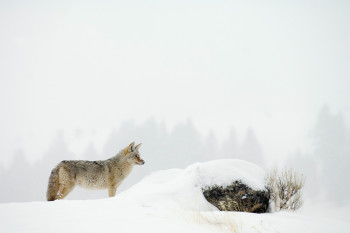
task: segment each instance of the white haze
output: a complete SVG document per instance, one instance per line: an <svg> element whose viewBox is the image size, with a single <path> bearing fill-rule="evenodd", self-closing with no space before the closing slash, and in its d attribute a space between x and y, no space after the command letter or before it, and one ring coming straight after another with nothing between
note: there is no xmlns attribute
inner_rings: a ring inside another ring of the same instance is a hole
<svg viewBox="0 0 350 233"><path fill-rule="evenodd" d="M23 166L41 167L39 174L45 175L59 159L81 158L98 159L110 157L131 140L143 142L144 155L151 160L143 172L135 174L128 185L152 170L187 165L193 162L225 157L247 159L255 150L257 162L269 166L286 162L302 168L299 157L304 158L311 164L321 146L315 144L315 130L328 128L329 138L339 138L339 131L334 132L333 122L345 130L344 141L332 139L335 144L346 147L341 153L332 148L324 158L335 153L345 160L349 157L348 151L350 110L349 96L350 74L350 31L349 3L345 1L263 1L180 1L176 3L161 1L144 2L140 1L61 1L54 3L43 1L0 1L0 142L0 174L16 178L17 172L9 175L15 163L21 161ZM11 200L11 192L4 195L3 201ZM322 116L330 120L332 124L322 121ZM43 198L33 194L32 201ZM331 162L340 158L329 156ZM178 159L168 158L175 155L178 151ZM339 178L348 176L340 171ZM31 200L27 198L18 197L18 200ZM325 164L329 159L320 159ZM305 165L303 172L310 168ZM181 162L186 156L191 158Z"/></svg>

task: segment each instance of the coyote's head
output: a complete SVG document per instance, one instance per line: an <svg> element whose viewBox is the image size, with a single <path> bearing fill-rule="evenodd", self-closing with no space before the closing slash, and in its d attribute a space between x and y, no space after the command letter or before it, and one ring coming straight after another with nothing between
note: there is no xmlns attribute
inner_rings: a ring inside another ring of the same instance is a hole
<svg viewBox="0 0 350 233"><path fill-rule="evenodd" d="M133 141L129 146L124 149L124 153L128 162L134 164L143 165L145 162L140 157L139 151L138 150L142 144L141 143L135 146L134 147L135 143Z"/></svg>

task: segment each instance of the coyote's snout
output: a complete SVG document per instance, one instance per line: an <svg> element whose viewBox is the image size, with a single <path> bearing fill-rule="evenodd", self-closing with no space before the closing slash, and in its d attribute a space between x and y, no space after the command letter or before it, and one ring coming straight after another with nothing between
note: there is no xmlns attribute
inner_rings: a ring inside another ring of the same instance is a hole
<svg viewBox="0 0 350 233"><path fill-rule="evenodd" d="M60 162L52 171L49 180L47 192L47 200L52 201L65 198L73 189L77 185L90 189L108 189L108 193L110 197L115 196L116 190L117 188L131 171L134 165L143 165L145 162L140 157L138 150L140 148L141 144L135 146L133 141L129 146L122 150L116 155L110 159L97 161L93 161L73 160Z"/></svg>

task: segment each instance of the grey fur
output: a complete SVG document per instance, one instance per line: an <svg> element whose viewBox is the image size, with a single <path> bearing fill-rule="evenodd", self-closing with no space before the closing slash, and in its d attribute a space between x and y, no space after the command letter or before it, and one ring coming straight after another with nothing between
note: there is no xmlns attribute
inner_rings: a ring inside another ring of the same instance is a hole
<svg viewBox="0 0 350 233"><path fill-rule="evenodd" d="M128 175L131 171L134 165L143 165L144 161L140 157L138 150L141 144L134 147L134 142L129 145L129 146L122 150L115 156L106 160L95 161L73 160L60 162L52 171L49 180L47 192L46 196L48 201L52 201L64 198L74 189L75 185L90 189L108 189L108 193L110 197L115 196L116 190L117 188Z"/></svg>

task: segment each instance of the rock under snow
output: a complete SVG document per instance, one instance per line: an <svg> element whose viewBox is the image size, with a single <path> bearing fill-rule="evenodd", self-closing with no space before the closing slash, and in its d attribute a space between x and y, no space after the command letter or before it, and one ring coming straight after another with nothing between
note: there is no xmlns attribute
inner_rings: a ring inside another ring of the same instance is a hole
<svg viewBox="0 0 350 233"><path fill-rule="evenodd" d="M235 211L259 213L263 213L267 212L269 201L269 192L265 187L264 176L265 178L265 173L263 169L251 163L240 160L218 160L200 164L195 164L186 169L192 170L196 169L200 179L200 183L206 200L222 211Z"/></svg>
<svg viewBox="0 0 350 233"><path fill-rule="evenodd" d="M236 180L230 185L225 187L221 186L216 186L208 187L203 190L203 193L207 201L216 206L219 210L224 211L238 211L243 212L262 213L266 213L269 205L269 194L268 190L254 190L249 187L241 182L240 180Z"/></svg>
<svg viewBox="0 0 350 233"><path fill-rule="evenodd" d="M119 195L120 198L126 197L131 198L149 206L162 205L167 205L170 207L180 206L185 209L203 211L223 209L212 201L214 197L219 197L212 194L208 196L203 195L203 190L207 190L211 187L231 187L234 181L239 181L246 186L245 192L247 200L244 202L257 204L262 202L256 200L256 196L252 197L252 190L259 191L259 193L265 193L265 173L263 169L251 163L241 160L229 159L218 160L201 163L196 163L184 169L172 169L155 172L145 178L128 190ZM259 212L265 212L258 208L262 206L255 206L254 209ZM229 197L233 197L230 192L223 192ZM224 201L220 195L220 201Z"/></svg>

